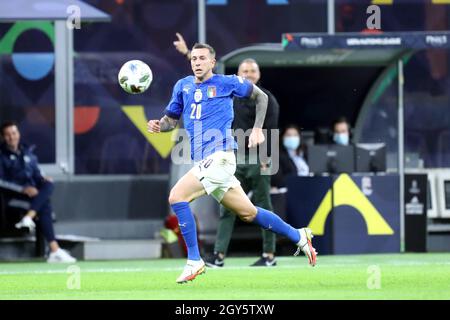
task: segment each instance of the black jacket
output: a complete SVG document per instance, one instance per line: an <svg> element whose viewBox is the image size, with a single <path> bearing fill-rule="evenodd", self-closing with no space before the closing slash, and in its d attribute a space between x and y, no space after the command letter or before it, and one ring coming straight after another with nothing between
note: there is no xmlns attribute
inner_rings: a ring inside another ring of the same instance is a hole
<svg viewBox="0 0 450 320"><path fill-rule="evenodd" d="M233 129L241 129L245 131L254 127L256 113L256 105L254 100L239 98L234 98L233 102L234 116L234 120L232 126ZM278 129L279 105L275 97L267 90L258 85L259 88L268 95L268 106L263 127L263 129ZM247 154L248 146L248 137L245 141L245 145L239 144L238 147L241 151L244 149ZM270 149L271 137L269 133L266 137L268 149L268 154L270 157Z"/></svg>
<svg viewBox="0 0 450 320"><path fill-rule="evenodd" d="M271 181L271 185L279 188L286 187L286 179L290 176L297 176L297 168L294 162L289 155L285 147L282 145L280 146L279 163L279 168L277 173L272 176ZM305 161L307 161L306 152L306 148L303 149L303 154Z"/></svg>

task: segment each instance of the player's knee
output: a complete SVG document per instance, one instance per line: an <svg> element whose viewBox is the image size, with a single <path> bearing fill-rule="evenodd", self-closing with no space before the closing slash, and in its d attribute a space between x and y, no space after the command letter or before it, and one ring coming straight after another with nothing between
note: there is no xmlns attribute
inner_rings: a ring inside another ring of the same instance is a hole
<svg viewBox="0 0 450 320"><path fill-rule="evenodd" d="M181 202L187 201L187 199L186 199L179 194L179 193L174 190L171 190L169 194L169 196L168 200L171 205L176 203Z"/></svg>
<svg viewBox="0 0 450 320"><path fill-rule="evenodd" d="M179 199L179 198L176 193L172 190L171 190L169 194L168 201L170 205L171 203L171 205L175 203L180 202Z"/></svg>
<svg viewBox="0 0 450 320"><path fill-rule="evenodd" d="M257 211L256 209L254 210L246 210L241 212L239 216L242 221L248 223L252 223L256 216Z"/></svg>

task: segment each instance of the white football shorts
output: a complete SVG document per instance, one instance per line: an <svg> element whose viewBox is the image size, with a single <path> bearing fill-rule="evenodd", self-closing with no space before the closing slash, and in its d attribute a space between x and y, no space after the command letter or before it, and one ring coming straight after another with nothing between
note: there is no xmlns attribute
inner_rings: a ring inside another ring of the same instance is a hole
<svg viewBox="0 0 450 320"><path fill-rule="evenodd" d="M204 186L206 193L216 199L220 203L225 193L231 188L239 186L240 184L239 180L234 175L236 168L236 157L233 151L217 151L204 159L196 163L191 170Z"/></svg>

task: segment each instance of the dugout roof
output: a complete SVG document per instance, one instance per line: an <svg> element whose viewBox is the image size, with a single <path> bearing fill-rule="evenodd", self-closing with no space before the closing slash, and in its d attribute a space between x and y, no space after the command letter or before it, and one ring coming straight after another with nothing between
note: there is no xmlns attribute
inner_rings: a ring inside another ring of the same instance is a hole
<svg viewBox="0 0 450 320"><path fill-rule="evenodd" d="M318 33L289 33L283 34L281 43L258 44L238 49L222 57L219 62L225 67L237 67L244 58L253 57L262 67L303 66L387 66L406 54L422 49L433 48L450 48L450 31L443 32L413 32L373 34L359 33L341 33L333 35Z"/></svg>
<svg viewBox="0 0 450 320"><path fill-rule="evenodd" d="M19 34L30 28L42 29L45 33L54 34L54 59L55 109L55 133L57 138L55 148L56 158L54 163L40 165L49 175L56 176L74 172L74 139L73 130L74 79L73 28L68 28L66 22L69 18L81 22L110 22L112 18L108 14L90 5L78 0L0 0L0 23L15 23L11 28L15 28L15 32ZM50 28L39 26L39 22L46 24L51 24ZM79 17L75 16L79 12Z"/></svg>
<svg viewBox="0 0 450 320"><path fill-rule="evenodd" d="M90 5L78 0L12 0L8 1L4 0L0 2L0 22L14 22L20 20L65 20L70 16L72 11L67 9L71 6L78 6L80 9L80 18L82 22L98 22L109 21L111 20L110 15Z"/></svg>

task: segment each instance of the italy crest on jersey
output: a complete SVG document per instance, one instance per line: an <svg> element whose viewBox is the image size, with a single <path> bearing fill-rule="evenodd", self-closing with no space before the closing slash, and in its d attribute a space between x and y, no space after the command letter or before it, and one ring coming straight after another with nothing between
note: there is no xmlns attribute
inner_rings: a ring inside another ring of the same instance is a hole
<svg viewBox="0 0 450 320"><path fill-rule="evenodd" d="M202 91L199 89L197 89L194 94L194 99L196 103L199 103L202 99Z"/></svg>
<svg viewBox="0 0 450 320"><path fill-rule="evenodd" d="M208 98L212 98L216 97L216 87L214 86L208 86L207 93Z"/></svg>

